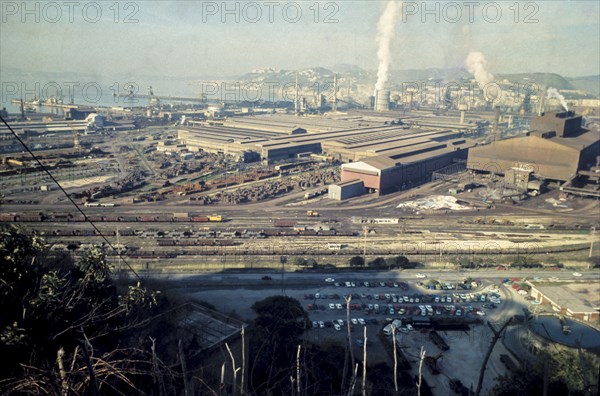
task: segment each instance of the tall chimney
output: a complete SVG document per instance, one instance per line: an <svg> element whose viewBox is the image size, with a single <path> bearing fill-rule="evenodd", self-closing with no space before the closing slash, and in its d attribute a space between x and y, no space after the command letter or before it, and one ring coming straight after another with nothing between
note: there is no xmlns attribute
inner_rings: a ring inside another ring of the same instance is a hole
<svg viewBox="0 0 600 396"><path fill-rule="evenodd" d="M390 91L388 90L378 90L376 91L375 100L375 111L380 112L385 112L389 111Z"/></svg>

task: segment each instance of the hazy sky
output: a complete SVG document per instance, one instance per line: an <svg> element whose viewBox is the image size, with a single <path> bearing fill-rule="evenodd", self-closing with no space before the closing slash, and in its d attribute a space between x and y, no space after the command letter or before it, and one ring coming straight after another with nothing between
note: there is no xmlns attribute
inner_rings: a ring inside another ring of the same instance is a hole
<svg viewBox="0 0 600 396"><path fill-rule="evenodd" d="M119 73L169 76L238 75L259 68L270 67L288 69L348 63L371 69L377 69L376 24L383 4L370 1L343 1L330 2L298 1L215 2L209 1L146 1L118 2L118 16L114 1L78 2L71 6L62 1L50 2L29 2L25 11L21 1L1 1L0 40L0 69L17 68L27 71L80 72L108 75ZM473 9L464 2L428 2L426 6L432 13L424 15L421 2L404 2L404 19L398 21L392 47L394 58L391 69L462 67L469 50L481 51L487 59L492 73L517 72L554 72L569 76L600 75L600 32L599 1L554 1L520 2L518 15L512 1L480 2ZM138 22L125 23L127 15ZM332 23L323 22L333 12ZM225 15L224 6L233 12Z"/></svg>

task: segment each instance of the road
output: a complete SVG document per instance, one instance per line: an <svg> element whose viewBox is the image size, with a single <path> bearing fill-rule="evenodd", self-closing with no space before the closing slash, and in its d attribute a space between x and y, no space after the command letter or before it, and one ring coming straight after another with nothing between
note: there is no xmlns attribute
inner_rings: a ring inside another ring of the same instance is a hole
<svg viewBox="0 0 600 396"><path fill-rule="evenodd" d="M491 281L500 281L505 278L549 278L554 277L558 278L558 282L566 281L599 282L600 278L598 271L580 271L583 277L574 277L570 271L518 271L514 272L504 271L493 271L475 270L471 271L435 270L395 270L391 271L318 272L284 273L284 286L303 286L312 287L325 284L324 279L331 277L341 282L350 281L358 282L366 280L383 281L415 281L433 279L455 283L466 277ZM181 283L191 287L203 285L215 288L228 288L232 285L241 286L258 286L266 288L281 288L281 271L245 271L237 273L200 274L194 273L159 273L155 272L147 273L142 272L141 276L168 282ZM421 279L416 278L417 273L427 274L427 278ZM266 275L272 276L272 281L265 281L260 278Z"/></svg>

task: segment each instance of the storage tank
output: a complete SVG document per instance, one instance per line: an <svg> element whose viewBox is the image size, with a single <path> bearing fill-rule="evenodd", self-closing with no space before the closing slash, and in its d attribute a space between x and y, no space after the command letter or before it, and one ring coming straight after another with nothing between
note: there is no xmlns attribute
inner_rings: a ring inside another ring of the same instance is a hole
<svg viewBox="0 0 600 396"><path fill-rule="evenodd" d="M390 90L378 90L376 91L375 104L375 111L381 112L385 112L389 111L390 94Z"/></svg>

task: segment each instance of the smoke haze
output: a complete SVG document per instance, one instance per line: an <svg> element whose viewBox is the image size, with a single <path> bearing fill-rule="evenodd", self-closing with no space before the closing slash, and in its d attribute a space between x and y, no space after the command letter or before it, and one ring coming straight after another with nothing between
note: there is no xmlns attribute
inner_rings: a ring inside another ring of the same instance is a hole
<svg viewBox="0 0 600 396"><path fill-rule="evenodd" d="M394 35L396 23L401 13L402 2L393 1L389 1L386 5L379 19L377 26L377 35L376 40L378 44L378 50L377 55L379 63L377 77L376 90L380 90L384 88L388 80L391 61L391 43Z"/></svg>

